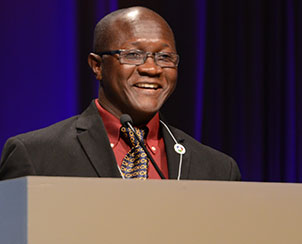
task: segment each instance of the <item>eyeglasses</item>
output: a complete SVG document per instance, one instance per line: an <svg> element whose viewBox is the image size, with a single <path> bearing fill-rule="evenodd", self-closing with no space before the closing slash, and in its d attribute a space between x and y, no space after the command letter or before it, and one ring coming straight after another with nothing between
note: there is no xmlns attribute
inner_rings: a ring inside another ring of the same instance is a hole
<svg viewBox="0 0 302 244"><path fill-rule="evenodd" d="M147 57L151 56L154 57L154 60L157 65L164 68L172 68L177 67L179 62L179 58L178 54L170 52L154 52L156 53L149 52L145 52L141 50L127 50L119 49L121 50L116 50L100 52L95 54L100 56L107 55L111 55L118 54L118 57L120 64L124 64L139 65L144 64L147 59Z"/></svg>

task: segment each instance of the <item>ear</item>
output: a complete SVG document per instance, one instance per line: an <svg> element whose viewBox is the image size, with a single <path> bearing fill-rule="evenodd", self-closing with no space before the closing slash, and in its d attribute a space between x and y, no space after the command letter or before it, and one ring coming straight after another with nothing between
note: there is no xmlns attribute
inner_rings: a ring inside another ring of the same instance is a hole
<svg viewBox="0 0 302 244"><path fill-rule="evenodd" d="M102 60L101 57L96 54L92 53L91 52L88 56L88 63L92 70L93 70L93 74L94 73L97 80L101 80L102 78L102 69L101 64Z"/></svg>

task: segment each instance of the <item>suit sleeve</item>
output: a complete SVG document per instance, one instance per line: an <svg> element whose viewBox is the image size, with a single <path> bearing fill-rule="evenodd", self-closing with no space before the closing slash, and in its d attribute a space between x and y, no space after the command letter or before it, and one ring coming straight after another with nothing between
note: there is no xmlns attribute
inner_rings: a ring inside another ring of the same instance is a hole
<svg viewBox="0 0 302 244"><path fill-rule="evenodd" d="M16 138L10 138L6 143L3 150L1 158L0 169L0 180L15 178L30 175L36 175L35 170L32 161L24 144L20 139Z"/></svg>
<svg viewBox="0 0 302 244"><path fill-rule="evenodd" d="M234 159L231 159L231 165L230 180L233 181L240 181L241 179L241 174L237 164Z"/></svg>

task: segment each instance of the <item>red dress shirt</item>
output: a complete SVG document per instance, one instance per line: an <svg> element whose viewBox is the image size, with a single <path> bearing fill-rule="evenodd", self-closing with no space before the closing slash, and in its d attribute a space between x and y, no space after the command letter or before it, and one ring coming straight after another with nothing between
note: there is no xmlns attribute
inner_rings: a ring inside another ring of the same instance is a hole
<svg viewBox="0 0 302 244"><path fill-rule="evenodd" d="M130 147L123 139L120 135L120 131L121 125L120 120L113 115L102 107L99 103L97 99L95 99L95 103L102 119L112 148L117 162L120 168L123 159L130 149ZM148 122L147 127L149 131L145 140L146 146L160 169L163 173L167 180L168 178L168 168L165 147L164 141L159 128L159 115L157 112L156 115ZM160 179L160 177L156 171L153 165L149 161L148 168L148 179Z"/></svg>

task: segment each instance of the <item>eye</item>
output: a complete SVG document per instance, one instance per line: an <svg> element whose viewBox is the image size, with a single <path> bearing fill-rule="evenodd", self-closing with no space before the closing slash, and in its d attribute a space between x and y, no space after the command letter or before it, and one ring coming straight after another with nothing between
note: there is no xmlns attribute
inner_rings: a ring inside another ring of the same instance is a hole
<svg viewBox="0 0 302 244"><path fill-rule="evenodd" d="M169 53L157 53L157 60L166 62L170 62L174 60L173 55Z"/></svg>
<svg viewBox="0 0 302 244"><path fill-rule="evenodd" d="M142 57L142 55L139 51L135 50L130 50L126 52L125 51L124 56L125 58L130 60L134 60L141 59Z"/></svg>

